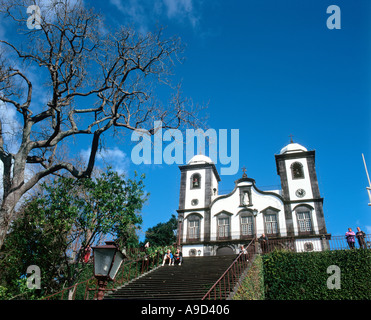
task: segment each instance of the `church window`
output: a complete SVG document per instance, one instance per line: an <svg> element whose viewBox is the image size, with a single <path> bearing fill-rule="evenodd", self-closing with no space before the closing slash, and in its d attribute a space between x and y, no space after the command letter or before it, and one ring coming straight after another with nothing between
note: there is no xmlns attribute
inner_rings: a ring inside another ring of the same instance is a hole
<svg viewBox="0 0 371 320"><path fill-rule="evenodd" d="M302 212L297 212L297 217L299 229L300 232L311 232L312 230L312 224L310 211L304 211Z"/></svg>
<svg viewBox="0 0 371 320"><path fill-rule="evenodd" d="M227 238L229 237L230 225L229 221L229 217L222 217L218 218L218 238Z"/></svg>
<svg viewBox="0 0 371 320"><path fill-rule="evenodd" d="M201 175L198 173L196 173L191 176L191 189L196 189L201 187Z"/></svg>
<svg viewBox="0 0 371 320"><path fill-rule="evenodd" d="M242 216L241 219L241 235L244 236L252 236L254 232L253 219L253 217L251 216Z"/></svg>
<svg viewBox="0 0 371 320"><path fill-rule="evenodd" d="M196 240L194 239L199 239L200 235L200 219L199 219L196 217L192 217L192 219L188 220L188 238L191 239Z"/></svg>
<svg viewBox="0 0 371 320"><path fill-rule="evenodd" d="M268 234L277 234L278 232L277 214L266 214L264 215L265 225L265 232Z"/></svg>
<svg viewBox="0 0 371 320"><path fill-rule="evenodd" d="M304 178L304 174L303 165L299 162L295 162L291 165L292 179L302 179Z"/></svg>
<svg viewBox="0 0 371 320"><path fill-rule="evenodd" d="M269 235L278 236L280 232L279 227L279 222L278 224L279 218L279 209L270 206L263 210L262 211L263 215L264 229L264 233Z"/></svg>

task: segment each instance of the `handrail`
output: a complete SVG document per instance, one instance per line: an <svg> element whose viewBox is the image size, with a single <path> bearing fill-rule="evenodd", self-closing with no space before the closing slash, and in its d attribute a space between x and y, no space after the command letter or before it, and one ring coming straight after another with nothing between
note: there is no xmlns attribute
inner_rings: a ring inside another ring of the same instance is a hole
<svg viewBox="0 0 371 320"><path fill-rule="evenodd" d="M247 254L241 251L232 263L222 275L208 291L201 300L205 300L207 297L211 300L211 292L214 291L214 299L216 299L217 289L218 284L219 286L219 298L222 298L223 291L225 299L229 294L233 288L231 288L231 283L233 284L234 281L239 279L240 276L248 265L249 260L245 257L249 258L249 250L250 246L254 243L254 238L246 247ZM222 282L223 280L224 290L222 290ZM227 276L227 285L225 281ZM242 271L240 270L242 266ZM228 285L228 290L226 289ZM254 250L255 253L255 247Z"/></svg>

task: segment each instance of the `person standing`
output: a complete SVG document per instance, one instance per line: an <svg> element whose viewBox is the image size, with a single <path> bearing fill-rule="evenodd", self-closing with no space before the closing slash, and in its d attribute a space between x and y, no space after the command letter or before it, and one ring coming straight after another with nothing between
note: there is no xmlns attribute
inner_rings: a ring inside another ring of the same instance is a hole
<svg viewBox="0 0 371 320"><path fill-rule="evenodd" d="M239 254L241 255L240 261L248 261L248 254L247 249L243 246L245 245L241 245L240 248Z"/></svg>
<svg viewBox="0 0 371 320"><path fill-rule="evenodd" d="M263 233L259 239L258 240L261 246L262 253L264 254L268 252L268 237Z"/></svg>
<svg viewBox="0 0 371 320"><path fill-rule="evenodd" d="M360 227L357 227L357 230L356 237L358 241L360 248L367 249L366 242L365 243L365 238L366 234L362 231L361 231Z"/></svg>
<svg viewBox="0 0 371 320"><path fill-rule="evenodd" d="M348 227L348 232L346 232L345 236L347 240L348 245L350 249L354 249L355 247L355 234L350 227L349 229Z"/></svg>

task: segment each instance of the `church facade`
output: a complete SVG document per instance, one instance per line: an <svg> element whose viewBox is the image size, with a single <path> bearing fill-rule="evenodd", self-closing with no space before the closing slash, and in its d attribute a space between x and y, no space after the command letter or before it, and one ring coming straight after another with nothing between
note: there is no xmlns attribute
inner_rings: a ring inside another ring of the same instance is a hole
<svg viewBox="0 0 371 320"><path fill-rule="evenodd" d="M325 249L328 237L325 222L323 208L323 199L320 195L315 167L315 151L309 151L301 145L292 142L286 146L275 157L277 169L281 182L281 190L262 191L256 185L254 179L247 177L245 171L240 179L236 180L233 191L227 194L218 194L219 184L221 180L215 165L209 157L202 155L196 155L185 165L180 166L181 175L178 217L179 224L178 241L182 248L183 256L198 256L232 254L237 254L240 246L248 244L252 239L257 239L263 234L268 237L268 243L290 244L295 251L319 251Z"/></svg>

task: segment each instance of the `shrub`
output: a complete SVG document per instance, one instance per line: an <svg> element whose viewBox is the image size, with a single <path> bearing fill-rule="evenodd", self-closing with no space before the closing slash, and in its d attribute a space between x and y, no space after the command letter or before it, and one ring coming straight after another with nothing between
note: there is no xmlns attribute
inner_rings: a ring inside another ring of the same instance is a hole
<svg viewBox="0 0 371 320"><path fill-rule="evenodd" d="M298 253L283 251L275 251L263 257L263 262L265 293L266 299L277 300L333 300L350 299L354 300L365 299L371 299L371 279L370 275L371 265L371 251L359 249L357 250L348 250ZM329 289L326 282L333 272L327 273L328 267L334 265L340 268L340 289Z"/></svg>

